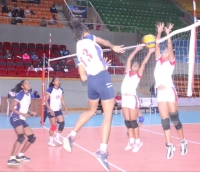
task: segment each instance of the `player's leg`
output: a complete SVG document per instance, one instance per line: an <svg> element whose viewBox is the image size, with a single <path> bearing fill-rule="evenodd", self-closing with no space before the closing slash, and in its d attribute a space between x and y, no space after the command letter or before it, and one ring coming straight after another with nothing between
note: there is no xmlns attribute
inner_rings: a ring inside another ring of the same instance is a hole
<svg viewBox="0 0 200 172"><path fill-rule="evenodd" d="M57 121L58 125L59 124L58 128L58 132L56 133L56 137L53 139L60 145L62 145L63 144L60 139L60 135L64 129L65 125L65 123L63 115L61 110L60 110L56 112L55 113L55 114Z"/></svg>
<svg viewBox="0 0 200 172"><path fill-rule="evenodd" d="M139 109L138 112L138 119L139 117L138 124L139 128L143 123L145 119L144 118L144 117L140 111Z"/></svg>
<svg viewBox="0 0 200 172"><path fill-rule="evenodd" d="M130 114L131 124L130 122L131 126L131 127L134 131L135 140L135 144L133 148L132 152L138 152L140 148L143 144L144 143L140 140L139 129L139 128L137 120L138 116L138 111L140 111L136 108L134 109L130 109Z"/></svg>
<svg viewBox="0 0 200 172"><path fill-rule="evenodd" d="M24 120L23 122L24 132L28 139L25 143L20 152L16 158L17 160L26 161L30 161L30 158L26 157L24 154L31 145L32 144L35 142L36 138L32 130Z"/></svg>
<svg viewBox="0 0 200 172"><path fill-rule="evenodd" d="M24 131L23 127L22 120L18 119L20 118L15 118L11 117L10 120L10 122L14 129L17 135L17 139L15 143L14 144L12 151L11 156L7 163L9 165L19 165L20 163L20 162L16 160L17 151L19 147L23 142L25 140Z"/></svg>
<svg viewBox="0 0 200 172"><path fill-rule="evenodd" d="M167 154L167 159L171 159L173 157L173 153L175 150L175 148L171 142L170 124L170 122L169 111L167 102L158 102L158 107L161 118L161 120L162 128L163 128L166 140Z"/></svg>
<svg viewBox="0 0 200 172"><path fill-rule="evenodd" d="M49 140L48 145L51 146L55 147L56 146L54 142L54 136L53 138L54 134L54 133L57 129L56 118L55 116L51 116L50 112L48 110L48 114L47 112L49 118L50 124L51 126L49 130Z"/></svg>
<svg viewBox="0 0 200 172"><path fill-rule="evenodd" d="M128 136L129 137L129 141L125 149L125 150L129 150L133 148L134 144L134 139L135 141L134 136L134 132L133 128L132 128L130 123L131 121L130 117L129 108L127 107L122 107L122 112L125 120L124 120L126 128L127 128ZM123 97L124 102L126 98ZM125 106L124 104L123 102L123 106Z"/></svg>
<svg viewBox="0 0 200 172"><path fill-rule="evenodd" d="M63 147L64 147L66 151L71 152L72 150L73 141L77 133L82 127L95 113L98 106L98 104L99 98L95 100L93 100L89 99L88 102L88 110L81 114L76 123L73 129L68 136L68 137L63 139Z"/></svg>
<svg viewBox="0 0 200 172"><path fill-rule="evenodd" d="M168 102L169 115L171 119L171 121L174 125L179 135L180 139L180 151L181 155L183 155L187 154L188 150L187 146L187 142L184 137L183 129L182 124L179 118L178 107L178 103L176 102Z"/></svg>

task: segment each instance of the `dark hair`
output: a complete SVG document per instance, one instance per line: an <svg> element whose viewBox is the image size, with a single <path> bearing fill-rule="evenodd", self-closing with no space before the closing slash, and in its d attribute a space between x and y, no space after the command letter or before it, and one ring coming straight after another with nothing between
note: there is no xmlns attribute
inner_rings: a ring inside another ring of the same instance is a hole
<svg viewBox="0 0 200 172"><path fill-rule="evenodd" d="M81 21L79 19L75 18L72 20L72 24L71 22L73 29L74 27L74 33L76 37L76 39L80 40L81 39L82 39L84 32L89 32L89 29L88 28L85 24L81 23Z"/></svg>
<svg viewBox="0 0 200 172"><path fill-rule="evenodd" d="M49 85L49 87L55 86L54 85L53 81L54 83L55 79L59 78L60 77L54 76L52 80Z"/></svg>
<svg viewBox="0 0 200 172"><path fill-rule="evenodd" d="M21 91L22 89L23 91L22 87L21 87L25 80L22 80L21 82L16 85L14 89L15 93L17 93Z"/></svg>
<svg viewBox="0 0 200 172"><path fill-rule="evenodd" d="M136 63L139 65L140 68L140 63L137 61L132 61L131 66L131 68L133 64Z"/></svg>

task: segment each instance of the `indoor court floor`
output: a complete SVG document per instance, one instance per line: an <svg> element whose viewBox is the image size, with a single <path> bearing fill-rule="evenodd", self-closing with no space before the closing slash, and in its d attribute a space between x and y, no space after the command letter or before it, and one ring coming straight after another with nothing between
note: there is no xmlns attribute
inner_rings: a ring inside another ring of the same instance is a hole
<svg viewBox="0 0 200 172"><path fill-rule="evenodd" d="M108 159L111 171L159 171L200 171L200 121L200 110L198 109L188 110L186 107L184 110L180 110L180 118L183 124L186 139L188 142L188 152L186 156L181 156L180 153L179 139L176 131L172 125L171 129L172 135L172 142L176 148L173 159L167 160L166 157L165 140L160 122L160 118L159 114L151 114L142 112L145 118L145 121L141 127L140 130L141 139L144 143L139 152L135 153L131 151L125 151L125 148L128 142L123 116L121 114L113 115L112 128L108 146L109 154ZM30 162L22 162L18 167L8 167L6 163L10 155L14 143L17 137L13 129L10 124L9 119L4 113L0 117L0 171L22 171L26 172L31 171L60 171L58 172L67 171L105 171L99 163L94 157L94 152L99 148L100 142L100 127L103 117L102 115L98 114L93 117L78 133L71 153L66 152L62 146L50 147L47 144L49 140L48 132L49 124L48 117L43 127L40 126L40 117L32 117L27 119L27 123L31 126L37 138L36 141L25 154L32 159ZM65 138L71 130L80 114L76 112L69 112L69 115L65 117L65 129L61 135Z"/></svg>

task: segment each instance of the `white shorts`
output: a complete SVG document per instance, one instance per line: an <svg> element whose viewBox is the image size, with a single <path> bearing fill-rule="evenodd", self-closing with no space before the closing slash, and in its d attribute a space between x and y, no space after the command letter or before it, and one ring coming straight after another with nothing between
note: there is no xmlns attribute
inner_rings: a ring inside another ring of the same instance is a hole
<svg viewBox="0 0 200 172"><path fill-rule="evenodd" d="M134 109L139 109L139 100L137 96L135 95L122 95L122 107L124 107Z"/></svg>
<svg viewBox="0 0 200 172"><path fill-rule="evenodd" d="M163 90L158 90L157 95L157 102L178 102L178 98L176 90L172 87L170 88L166 88Z"/></svg>

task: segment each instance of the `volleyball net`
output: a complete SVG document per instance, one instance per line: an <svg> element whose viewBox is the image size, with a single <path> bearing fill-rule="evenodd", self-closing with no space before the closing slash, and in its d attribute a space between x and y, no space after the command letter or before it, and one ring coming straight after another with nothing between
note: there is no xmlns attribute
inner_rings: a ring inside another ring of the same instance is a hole
<svg viewBox="0 0 200 172"><path fill-rule="evenodd" d="M173 81L177 91L179 97L200 97L200 75L199 71L200 61L200 40L197 41L196 28L200 26L200 21L199 21L189 26L173 31L167 36L162 37L157 43L161 43L160 44L161 53L167 45L167 39L171 38L173 45L174 53L177 61L173 75ZM136 46L145 46L145 44L140 44L122 48L125 50L125 54L119 54L115 53L109 49L103 49L103 56L106 57L112 61L111 65L108 70L112 76L118 76L122 81L123 77L126 63L127 59L132 52ZM143 77L140 82L138 89L139 90L146 95L150 95L150 88L154 83L155 54L152 56L147 64L144 72ZM74 68L77 68L76 63L76 54L73 54L65 56L56 58L49 59L49 64L52 66L62 60L70 61L74 64ZM134 61L142 62L148 52L148 48L145 48L139 52L134 59ZM66 73L66 76L69 78L75 73L77 73L77 78L79 78L77 70L70 69ZM51 75L48 73L47 79L49 84L49 80ZM44 87L45 78L43 78L43 83L42 87ZM69 73L73 74L71 75L67 75ZM117 89L120 90L120 88Z"/></svg>

